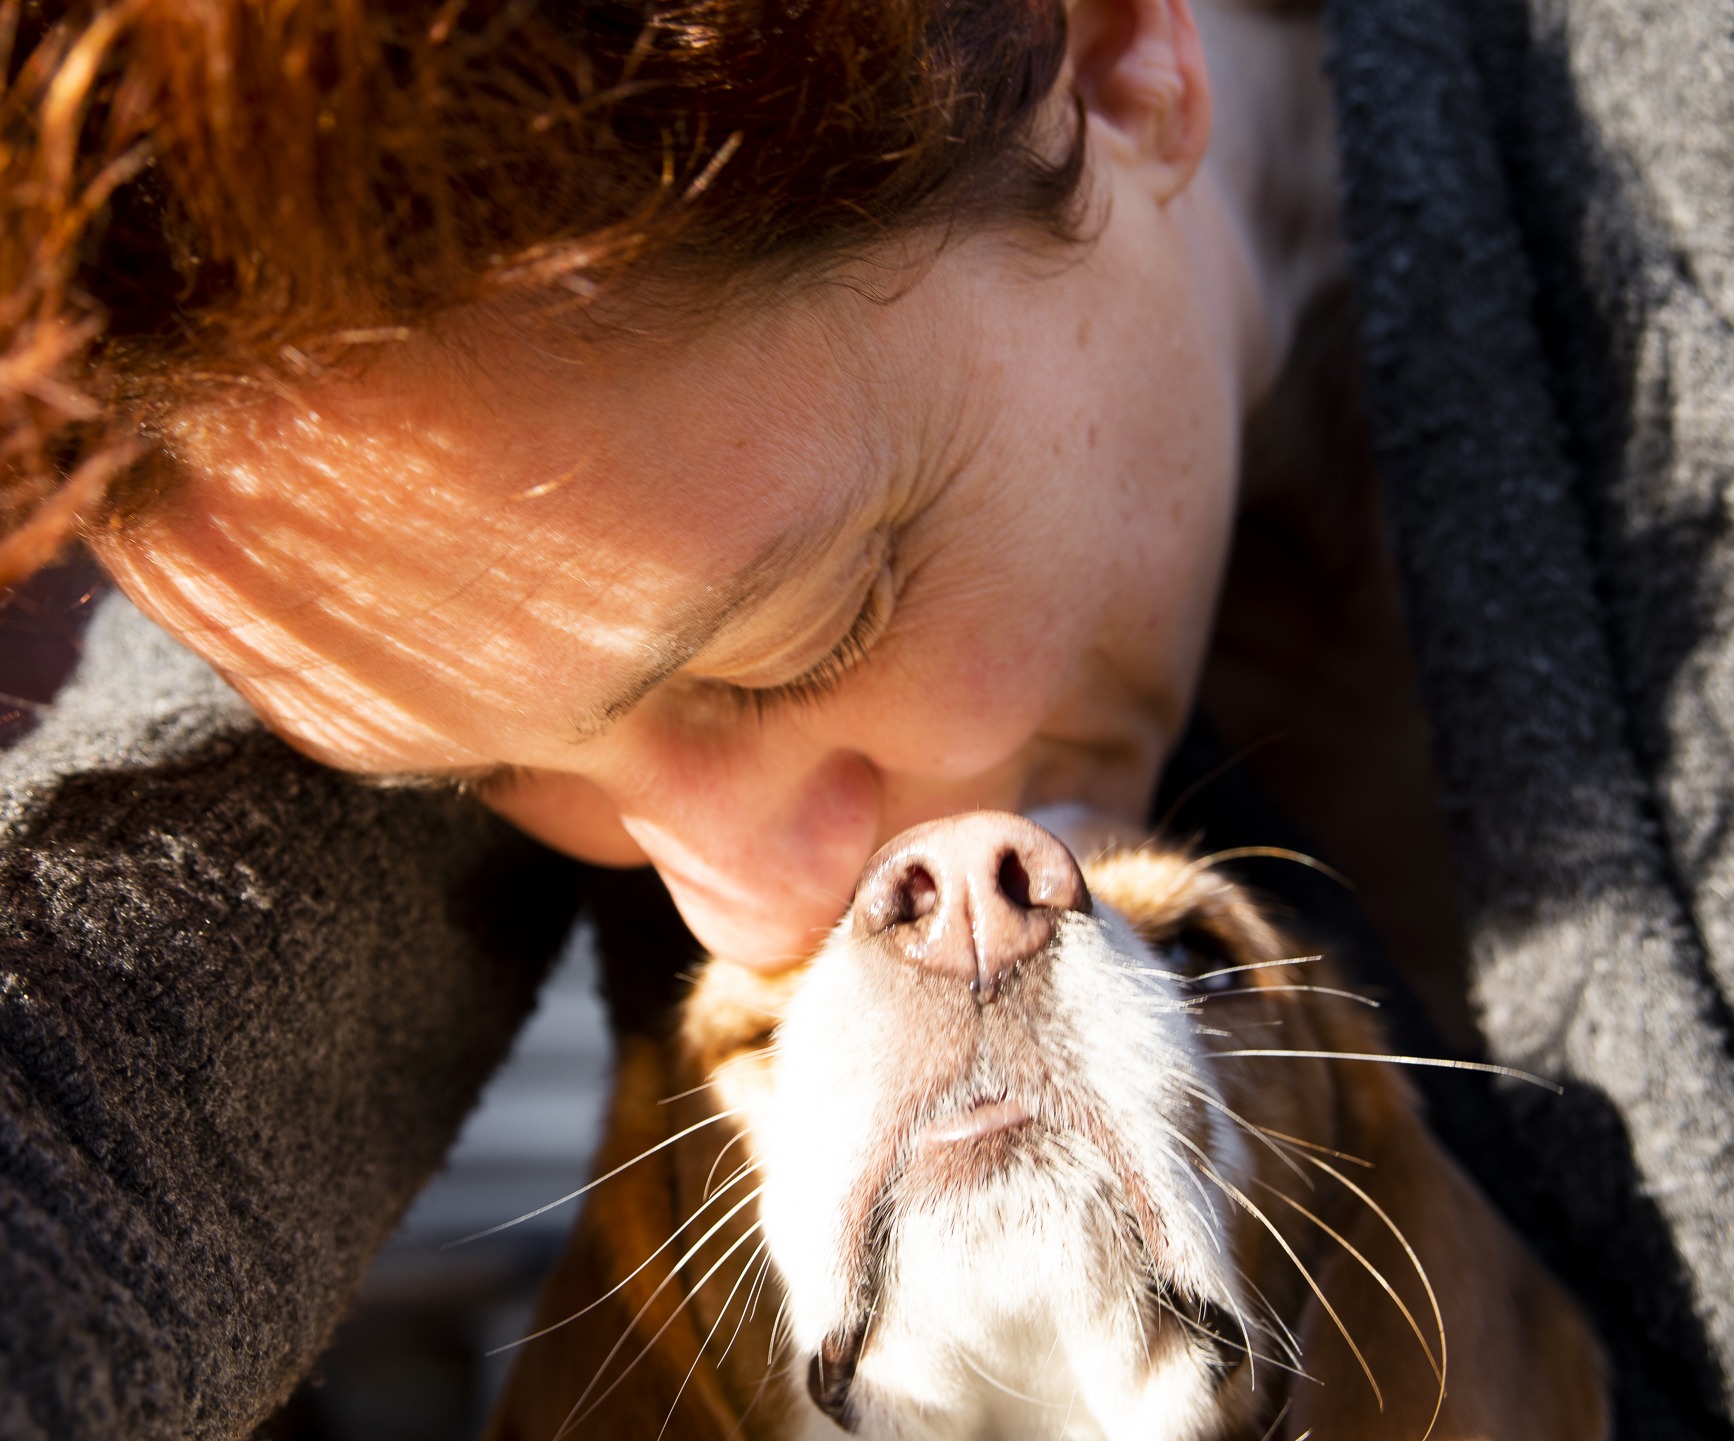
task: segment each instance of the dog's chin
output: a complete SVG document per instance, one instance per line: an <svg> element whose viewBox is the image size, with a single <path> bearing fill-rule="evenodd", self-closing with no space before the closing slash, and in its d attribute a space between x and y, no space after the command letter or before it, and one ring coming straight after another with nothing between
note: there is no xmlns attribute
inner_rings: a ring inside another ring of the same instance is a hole
<svg viewBox="0 0 1734 1441"><path fill-rule="evenodd" d="M1220 1433L1220 1387L1238 1355L1227 1309L1185 1294L1152 1274L1151 1250L1104 1158L1083 1156L1074 1140L1028 1124L921 1148L882 1199L884 1229L865 1318L840 1319L809 1348L808 1396L833 1424L864 1438L955 1438L992 1436L1209 1437ZM835 1385L838 1370L846 1370L847 1386Z"/></svg>
<svg viewBox="0 0 1734 1441"><path fill-rule="evenodd" d="M1126 1437L1148 1433L1151 1416L1174 1441L1217 1434L1221 1383L1243 1350L1225 1230L1186 1148L1233 1170L1233 1145L1194 1097L1209 1086L1172 986L1131 931L1112 916L1069 918L1047 956L988 1007L886 964L840 934L817 960L782 1022L769 1096L749 1119L767 1176L761 1208L766 1238L786 1283L793 1340L812 1359L807 1390L827 1421L865 1437L940 1438L1002 1434Z"/></svg>

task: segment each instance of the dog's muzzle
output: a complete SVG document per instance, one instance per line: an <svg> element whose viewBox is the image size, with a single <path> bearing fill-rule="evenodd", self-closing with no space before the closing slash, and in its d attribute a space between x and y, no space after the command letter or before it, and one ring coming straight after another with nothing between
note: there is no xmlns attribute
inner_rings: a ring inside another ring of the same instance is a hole
<svg viewBox="0 0 1734 1441"><path fill-rule="evenodd" d="M1053 942L1057 918L1065 912L1089 913L1092 903L1082 874L1070 851L1051 834L1021 817L1001 812L978 812L923 824L896 837L870 859L858 884L848 920L856 941L876 944L901 961L962 982L981 1005L992 1003L1008 975Z"/></svg>

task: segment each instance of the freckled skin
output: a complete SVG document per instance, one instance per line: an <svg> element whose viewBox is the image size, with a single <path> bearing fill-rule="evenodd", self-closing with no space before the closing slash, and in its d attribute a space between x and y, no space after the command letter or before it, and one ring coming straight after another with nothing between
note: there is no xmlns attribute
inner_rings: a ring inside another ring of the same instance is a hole
<svg viewBox="0 0 1734 1441"><path fill-rule="evenodd" d="M1087 133L1097 231L1078 248L986 233L948 246L885 304L850 284L807 286L671 340L583 336L526 306L449 316L349 372L306 381L292 394L186 412L169 429L182 480L158 508L102 547L104 562L141 607L216 665L282 736L314 757L354 772L468 774L513 767L480 791L488 804L554 846L603 864L655 864L698 938L716 953L771 967L804 955L838 918L866 856L908 825L963 809L1079 802L1136 822L1190 705L1212 617L1232 517L1240 415L1269 368L1243 234L1208 166L1169 186L1145 152L1093 117ZM865 651L795 698L774 689L808 675L867 621Z"/></svg>

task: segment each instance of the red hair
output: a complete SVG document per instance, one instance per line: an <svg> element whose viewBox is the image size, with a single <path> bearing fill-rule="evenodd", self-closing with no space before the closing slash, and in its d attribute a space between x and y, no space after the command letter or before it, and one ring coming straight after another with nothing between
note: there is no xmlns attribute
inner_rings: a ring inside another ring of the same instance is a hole
<svg viewBox="0 0 1734 1441"><path fill-rule="evenodd" d="M140 421L250 368L322 365L504 285L560 286L586 296L628 272L700 286L825 259L914 226L1026 221L1066 234L1082 166L1081 128L1057 160L1033 143L1032 128L1062 66L1066 28L1061 0L117 0L71 5L0 0L0 53L8 83L0 104L0 275L1 586L25 574L100 510L115 480L141 456Z"/></svg>

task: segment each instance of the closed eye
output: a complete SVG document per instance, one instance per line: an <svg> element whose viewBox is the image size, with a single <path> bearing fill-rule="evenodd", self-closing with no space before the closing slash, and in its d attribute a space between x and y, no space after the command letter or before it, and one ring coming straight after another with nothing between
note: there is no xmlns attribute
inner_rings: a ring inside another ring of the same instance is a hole
<svg viewBox="0 0 1734 1441"><path fill-rule="evenodd" d="M831 695L846 676L861 664L886 633L896 599L896 587L891 566L887 563L869 589L861 609L837 645L804 673L790 680L766 687L728 686L729 690L762 714L773 707L790 703L811 704Z"/></svg>
<svg viewBox="0 0 1734 1441"><path fill-rule="evenodd" d="M521 779L525 773L523 767L503 762L497 765L447 771L413 771L370 773L350 773L360 784L376 789L431 791L454 791L464 794L476 795L501 789Z"/></svg>

